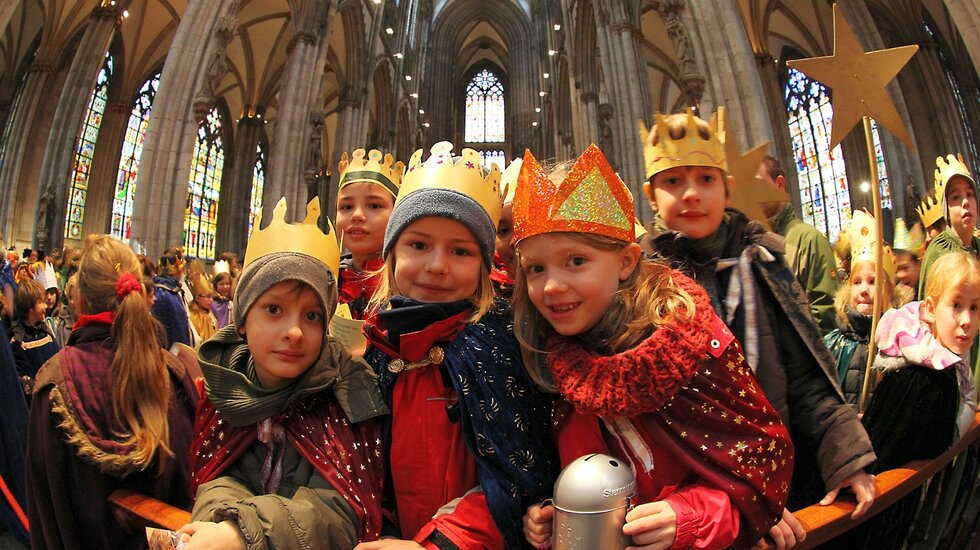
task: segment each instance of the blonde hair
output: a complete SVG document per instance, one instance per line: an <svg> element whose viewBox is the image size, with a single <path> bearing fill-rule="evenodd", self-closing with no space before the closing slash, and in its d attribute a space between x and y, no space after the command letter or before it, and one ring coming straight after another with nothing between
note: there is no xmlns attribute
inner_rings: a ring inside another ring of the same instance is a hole
<svg viewBox="0 0 980 550"><path fill-rule="evenodd" d="M374 314L387 308L390 298L401 293L396 284L394 275L396 263L397 247L393 247L382 268L370 275L379 277L379 283L367 306L367 310ZM490 277L490 268L481 260L480 271L476 290L469 300L474 305L474 312L468 321L476 324L491 308L496 297Z"/></svg>
<svg viewBox="0 0 980 550"><path fill-rule="evenodd" d="M111 311L115 313L110 332L114 345L111 367L112 379L113 408L117 417L121 419L127 431L120 435L122 444L133 447L130 457L144 468L152 462L158 450L170 457L168 413L171 390L170 378L163 350L156 337L161 327L152 316L142 291L130 291L120 298L116 293L116 285L121 275L130 274L140 281L142 276L140 264L135 254L126 245L106 235L90 235L84 242L78 274L78 289L85 315Z"/></svg>
<svg viewBox="0 0 980 550"><path fill-rule="evenodd" d="M674 284L669 267L661 262L641 258L633 272L620 286L612 305L589 332L589 345L603 353L618 353L636 346L656 329L665 325L680 315L689 320L694 318L695 303L688 293ZM551 326L541 315L530 300L527 290L526 274L520 266L520 252L518 247L518 265L512 302L514 313L514 333L521 347L526 368L536 383L549 391L557 391L544 366L545 353L544 344L552 330ZM564 232L555 234L575 239L589 246L606 251L620 251L631 243L608 237L586 233Z"/></svg>
<svg viewBox="0 0 980 550"><path fill-rule="evenodd" d="M868 264L874 267L875 261L863 260L851 266L851 272L845 280L839 287L834 297L834 307L839 326L846 326L847 322L846 313L846 308L850 303L851 291L853 286L852 275L859 265ZM881 281L883 286L882 301L882 311L892 308L899 308L911 301L913 297L911 289L898 286L886 275ZM875 279L876 289L879 282L877 275Z"/></svg>
<svg viewBox="0 0 980 550"><path fill-rule="evenodd" d="M980 285L980 261L968 253L956 252L949 252L939 257L931 266L928 274L925 289L925 295L919 298L923 300L930 298L936 303L947 297L957 288L964 285Z"/></svg>

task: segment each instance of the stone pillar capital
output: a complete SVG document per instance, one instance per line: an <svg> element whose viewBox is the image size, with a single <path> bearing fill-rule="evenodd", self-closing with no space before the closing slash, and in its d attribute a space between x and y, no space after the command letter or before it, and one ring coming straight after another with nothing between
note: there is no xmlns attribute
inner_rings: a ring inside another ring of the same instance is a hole
<svg viewBox="0 0 980 550"><path fill-rule="evenodd" d="M653 0L652 7L657 11L663 15L668 14L678 14L686 8L686 0Z"/></svg>
<svg viewBox="0 0 980 550"><path fill-rule="evenodd" d="M755 58L757 65L761 67L765 67L772 66L775 62L775 58L767 51L755 53Z"/></svg>

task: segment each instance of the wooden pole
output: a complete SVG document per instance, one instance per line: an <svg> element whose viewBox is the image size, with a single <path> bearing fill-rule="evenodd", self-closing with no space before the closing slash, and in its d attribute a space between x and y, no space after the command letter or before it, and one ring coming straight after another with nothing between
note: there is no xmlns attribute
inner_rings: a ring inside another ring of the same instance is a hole
<svg viewBox="0 0 980 550"><path fill-rule="evenodd" d="M871 374L871 369L876 353L875 336L878 322L882 309L882 293L884 286L885 275L883 263L883 226L879 178L870 117L864 114L863 120L871 177L871 191L876 230L875 257L875 290L873 302L872 321L868 345L868 355L859 403L859 413L864 414L867 404L867 396Z"/></svg>

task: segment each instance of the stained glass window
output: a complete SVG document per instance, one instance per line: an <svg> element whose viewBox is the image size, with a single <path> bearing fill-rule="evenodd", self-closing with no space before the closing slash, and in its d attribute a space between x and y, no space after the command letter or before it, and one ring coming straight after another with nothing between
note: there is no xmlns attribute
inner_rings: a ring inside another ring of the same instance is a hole
<svg viewBox="0 0 980 550"><path fill-rule="evenodd" d="M96 85L88 105L80 133L76 141L73 165L69 183L65 230L65 238L81 239L86 196L96 142L107 102L108 82L113 70L113 58L107 53L104 63L96 79Z"/></svg>
<svg viewBox="0 0 980 550"><path fill-rule="evenodd" d="M264 190L266 163L266 153L260 141L256 152L256 160L253 172L253 176L250 203L250 213L248 223L248 234L251 234L253 223L261 213Z"/></svg>
<svg viewBox="0 0 980 550"><path fill-rule="evenodd" d="M466 88L465 119L465 141L470 143L505 142L505 129L504 88L497 75L485 68L473 76Z"/></svg>
<svg viewBox="0 0 980 550"><path fill-rule="evenodd" d="M788 67L787 82L784 92L788 117L788 124L793 145L794 159L799 177L800 199L804 220L825 234L831 242L836 241L842 227L850 218L851 207L843 155L839 145L830 151L832 108L827 88L818 82L810 79L800 72Z"/></svg>
<svg viewBox="0 0 980 550"><path fill-rule="evenodd" d="M218 109L212 109L208 114L205 121L199 125L197 139L193 153L184 227L184 239L185 255L196 258L215 259L215 246L218 204L224 157L221 135L221 121Z"/></svg>
<svg viewBox="0 0 980 550"><path fill-rule="evenodd" d="M892 204L889 182L884 159L878 127L872 118L871 126L880 186L880 196L883 209L892 209Z"/></svg>
<svg viewBox="0 0 980 550"><path fill-rule="evenodd" d="M135 194L135 183L147 127L154 98L160 83L160 72L149 78L140 89L135 100L128 122L118 170L112 209L110 234L126 242L130 239L130 225Z"/></svg>
<svg viewBox="0 0 980 550"><path fill-rule="evenodd" d="M499 170L503 171L507 164L504 151L500 150L489 150L485 151L482 151L483 165L488 171L494 163L497 165Z"/></svg>

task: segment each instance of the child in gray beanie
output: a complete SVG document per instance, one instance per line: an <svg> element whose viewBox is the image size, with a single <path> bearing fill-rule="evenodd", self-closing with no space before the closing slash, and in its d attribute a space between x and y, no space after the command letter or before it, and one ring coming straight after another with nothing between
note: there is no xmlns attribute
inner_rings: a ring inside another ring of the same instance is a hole
<svg viewBox="0 0 980 550"><path fill-rule="evenodd" d="M374 308L364 328L369 344L364 356L378 372L382 393L393 414L385 423L383 440L390 442L387 463L391 483L385 483L387 511L396 519L397 537L428 547L471 549L523 546L520 518L528 505L548 495L556 473L554 448L547 434L550 411L547 399L536 388L523 367L506 302L496 300L489 276L501 203L498 167L484 170L479 153L467 148L454 158L451 143L441 142L431 147L431 156L423 163L420 149L411 158L387 226L383 251L385 266L369 309Z"/></svg>
<svg viewBox="0 0 980 550"><path fill-rule="evenodd" d="M318 198L311 201L303 224L285 224L285 198L278 204L268 228L257 226L248 243L244 266L235 294L233 323L220 330L198 350L206 392L199 406L192 451L192 486L197 493L191 523L180 529L186 548L305 548L310 540L331 548L352 548L359 541L377 540L381 525L380 493L383 476L377 416L387 412L381 400L375 375L363 361L351 357L338 341L327 335L328 321L336 306L335 274L340 260L336 236L323 234L315 223L319 216Z"/></svg>

